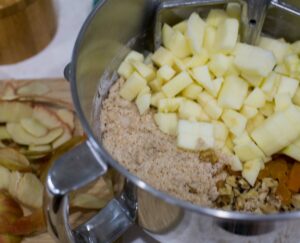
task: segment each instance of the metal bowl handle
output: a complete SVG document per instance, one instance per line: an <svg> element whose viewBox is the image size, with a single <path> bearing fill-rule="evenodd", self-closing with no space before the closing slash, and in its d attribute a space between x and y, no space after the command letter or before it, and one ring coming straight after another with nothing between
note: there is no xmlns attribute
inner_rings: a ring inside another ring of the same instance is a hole
<svg viewBox="0 0 300 243"><path fill-rule="evenodd" d="M78 227L74 230L70 229L69 218L69 193L78 189L90 183L107 172L107 166L97 155L94 151L89 141L78 146L58 159L50 170L46 181L45 206L45 213L47 220L48 230L58 242L74 243L75 242L112 242L125 232L133 223L135 219L135 212L132 207L128 207L127 201L124 195L114 199L103 209L86 223Z"/></svg>

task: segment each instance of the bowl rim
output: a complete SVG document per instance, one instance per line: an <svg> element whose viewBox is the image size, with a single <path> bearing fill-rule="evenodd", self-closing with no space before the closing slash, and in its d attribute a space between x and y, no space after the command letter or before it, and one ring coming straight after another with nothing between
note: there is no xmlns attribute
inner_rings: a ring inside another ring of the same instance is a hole
<svg viewBox="0 0 300 243"><path fill-rule="evenodd" d="M82 41L88 27L93 20L100 8L104 5L107 0L100 0L96 6L85 21L77 37L72 55L72 60L70 64L70 78L72 97L74 105L82 126L87 135L92 147L100 156L103 161L111 166L141 189L166 202L171 204L196 213L220 219L227 220L246 221L251 222L258 221L263 222L274 221L295 220L300 219L300 210L298 211L262 215L232 211L227 211L220 209L202 207L172 196L156 189L128 171L127 169L112 158L102 145L102 144L98 142L92 131L86 118L85 118L77 91L76 76L76 66L80 48Z"/></svg>

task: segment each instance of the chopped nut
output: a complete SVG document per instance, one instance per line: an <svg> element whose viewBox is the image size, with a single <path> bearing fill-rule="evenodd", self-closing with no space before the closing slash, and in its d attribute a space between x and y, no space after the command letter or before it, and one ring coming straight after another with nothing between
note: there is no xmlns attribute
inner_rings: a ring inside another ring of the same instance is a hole
<svg viewBox="0 0 300 243"><path fill-rule="evenodd" d="M296 194L294 195L293 195L291 200L292 204L296 209L300 209L300 194Z"/></svg>
<svg viewBox="0 0 300 243"><path fill-rule="evenodd" d="M217 163L218 162L218 158L214 150L212 149L209 149L201 151L199 156L201 161L205 161L210 162L213 164Z"/></svg>
<svg viewBox="0 0 300 243"><path fill-rule="evenodd" d="M236 176L228 176L226 179L226 183L235 188L237 187Z"/></svg>
<svg viewBox="0 0 300 243"><path fill-rule="evenodd" d="M250 185L249 184L245 179L241 178L238 182L239 186L243 189L246 190L250 189Z"/></svg>

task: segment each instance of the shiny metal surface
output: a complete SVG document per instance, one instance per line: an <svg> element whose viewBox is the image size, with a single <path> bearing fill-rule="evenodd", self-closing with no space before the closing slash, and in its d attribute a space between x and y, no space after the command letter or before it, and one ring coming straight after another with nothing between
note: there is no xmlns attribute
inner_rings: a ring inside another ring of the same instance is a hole
<svg viewBox="0 0 300 243"><path fill-rule="evenodd" d="M83 27L76 42L69 71L73 100L83 127L88 137L87 152L81 151L81 155L75 154L61 158L57 165L50 172L47 183L48 191L46 212L48 219L48 227L58 241L65 242L87 241L93 237L100 242L109 239L110 232L114 232L114 226L119 227L118 223L107 212L119 212L122 219L122 211L142 227L157 240L164 242L171 239L181 242L247 242L251 241L253 235L258 235L258 242L299 242L300 212L283 213L268 215L255 215L200 207L184 201L177 199L155 189L129 172L109 155L101 143L101 132L99 128L99 121L101 100L105 98L110 87L116 78L115 70L122 59L131 48L139 50L153 50L153 26L156 9L161 1L149 0L108 0L99 2L96 9L92 12ZM105 216L111 217L107 224L108 230L103 232L99 227L106 219L101 217L101 213L79 229L80 237L72 232L68 226L68 199L66 195L70 190L75 189L101 175L106 172L106 165L113 168L116 175L116 180L126 178L126 183L119 183L121 194L122 204L116 202L120 197L114 200L102 211ZM298 29L299 17L273 5L268 11L263 29L264 33L278 37L283 37L290 41L300 39L300 33ZM68 183L61 181L62 171L73 170L69 174ZM125 219L124 228L118 228L118 232L123 232L129 224ZM119 205L123 207L118 208L114 211L112 208ZM88 229L94 229L91 234Z"/></svg>

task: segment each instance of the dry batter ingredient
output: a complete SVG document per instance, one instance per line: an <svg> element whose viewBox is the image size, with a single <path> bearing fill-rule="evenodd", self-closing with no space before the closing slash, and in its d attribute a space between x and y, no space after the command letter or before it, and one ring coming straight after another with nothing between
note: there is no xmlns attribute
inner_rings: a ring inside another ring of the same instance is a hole
<svg viewBox="0 0 300 243"><path fill-rule="evenodd" d="M134 103L122 99L119 95L119 90L124 81L121 78L110 90L108 98L104 100L101 115L101 131L103 143L105 147L111 155L131 172L147 182L154 187L160 190L168 193L176 197L199 205L211 207L215 206L214 202L219 195L217 190L216 183L226 178L225 166L228 162L226 156L218 153L219 158L217 163L213 164L208 161L201 161L199 157L199 153L187 152L177 148L175 137L170 136L163 133L156 126L153 119L153 112L150 110L147 114L140 116Z"/></svg>

